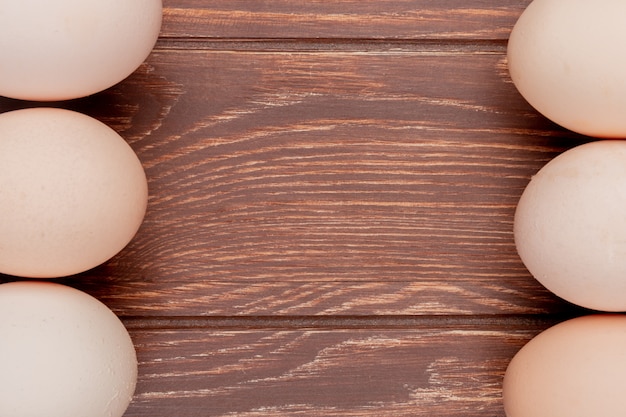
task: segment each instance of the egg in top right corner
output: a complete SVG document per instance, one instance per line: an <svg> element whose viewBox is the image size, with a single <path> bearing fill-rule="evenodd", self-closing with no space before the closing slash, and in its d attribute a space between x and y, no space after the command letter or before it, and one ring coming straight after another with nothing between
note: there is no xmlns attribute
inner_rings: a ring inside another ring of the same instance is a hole
<svg viewBox="0 0 626 417"><path fill-rule="evenodd" d="M626 53L626 26L623 21L626 14L626 0L533 0L518 19L510 35L507 50L508 68L513 83L529 104L545 117L565 128L584 135L601 138L626 138Z"/></svg>

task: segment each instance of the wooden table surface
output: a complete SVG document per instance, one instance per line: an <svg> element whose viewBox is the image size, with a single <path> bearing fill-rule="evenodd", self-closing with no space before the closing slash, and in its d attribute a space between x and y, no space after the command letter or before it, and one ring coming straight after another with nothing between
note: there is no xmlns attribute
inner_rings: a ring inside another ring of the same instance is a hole
<svg viewBox="0 0 626 417"><path fill-rule="evenodd" d="M555 155L587 140L546 121L523 100L511 82L506 67L506 44L511 28L530 0L361 0L323 1L165 0L162 34L152 54L134 74L117 86L88 98L48 105L77 110L106 122L130 143L145 167L150 189L148 213L135 239L114 259L86 273L59 280L98 297L122 319L135 343L139 361L139 379L135 397L125 417L274 416L459 416L502 417L501 381L509 360L534 335L563 319L585 313L550 294L530 276L516 254L512 232L515 206L530 177ZM0 98L0 111L42 105Z"/></svg>

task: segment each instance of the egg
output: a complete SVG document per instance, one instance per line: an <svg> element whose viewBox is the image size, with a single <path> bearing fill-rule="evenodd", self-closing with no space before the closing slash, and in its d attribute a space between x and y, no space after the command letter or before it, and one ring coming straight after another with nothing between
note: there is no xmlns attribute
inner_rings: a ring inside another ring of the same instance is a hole
<svg viewBox="0 0 626 417"><path fill-rule="evenodd" d="M574 318L558 324L542 332L525 345L512 359L505 373L502 388L502 393L505 412L508 417L623 417L626 413L626 390L624 386L624 375L626 375L626 316L614 314L601 314Z"/></svg>
<svg viewBox="0 0 626 417"><path fill-rule="evenodd" d="M552 121L574 132L600 138L626 138L626 78L624 72L626 57L621 51L626 40L626 27L623 20L626 15L626 2L622 0L533 0L523 12L514 26L510 35L507 50L508 66L511 78L521 95L539 112Z"/></svg>
<svg viewBox="0 0 626 417"><path fill-rule="evenodd" d="M521 259L533 276L549 290L565 300L586 308L607 311L626 311L626 140L598 140L571 148L550 161L534 175L522 194L517 206L514 219L514 234L516 247Z"/></svg>
<svg viewBox="0 0 626 417"><path fill-rule="evenodd" d="M21 0L3 2L0 11L0 89L0 95L19 99L44 101L72 99L89 95L113 86L133 73L148 56L157 41L162 21L162 0Z"/></svg>
<svg viewBox="0 0 626 417"><path fill-rule="evenodd" d="M0 345L0 415L14 417L46 416L51 417L85 416L94 417L121 417L132 400L137 380L138 366L133 342L123 324L111 310L95 298L79 290L57 283L34 281L24 281L0 284L0 334L2 338Z"/></svg>
<svg viewBox="0 0 626 417"><path fill-rule="evenodd" d="M147 180L141 163L134 151L120 135L103 123L89 116L73 111L50 108L30 108L0 114L0 273L33 278L49 278L71 275L88 270L108 260L124 248L138 231L146 212L148 195Z"/></svg>

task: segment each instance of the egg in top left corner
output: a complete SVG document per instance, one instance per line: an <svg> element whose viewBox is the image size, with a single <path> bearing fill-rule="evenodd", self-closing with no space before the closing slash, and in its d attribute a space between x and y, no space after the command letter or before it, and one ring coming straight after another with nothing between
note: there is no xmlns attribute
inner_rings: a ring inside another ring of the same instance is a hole
<svg viewBox="0 0 626 417"><path fill-rule="evenodd" d="M159 36L162 22L162 0L21 0L2 2L0 8L0 83L0 95L16 99L39 101L58 101L84 97L104 90L116 84L129 76L147 59Z"/></svg>
<svg viewBox="0 0 626 417"><path fill-rule="evenodd" d="M141 162L132 148L116 131L94 118L74 111L52 108L29 108L0 114L0 265L0 273L28 278L56 278L80 273L104 263L123 249L133 238L141 226L147 209L148 193L147 179Z"/></svg>

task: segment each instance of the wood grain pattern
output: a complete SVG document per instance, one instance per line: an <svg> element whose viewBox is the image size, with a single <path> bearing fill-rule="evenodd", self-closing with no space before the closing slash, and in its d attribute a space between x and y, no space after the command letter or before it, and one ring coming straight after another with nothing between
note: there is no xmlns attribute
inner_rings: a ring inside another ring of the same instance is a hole
<svg viewBox="0 0 626 417"><path fill-rule="evenodd" d="M506 39L517 17L530 1L508 0L495 2L482 0L455 0L443 2L432 0L400 0L366 1L346 0L338 2L318 1L299 2L288 0L266 2L207 0L165 0L165 22L162 33L164 37L211 38L311 38L346 39Z"/></svg>
<svg viewBox="0 0 626 417"><path fill-rule="evenodd" d="M266 314L448 314L538 313L560 304L532 279L518 259L512 238L512 217L517 200L531 175L565 146L575 143L569 133L554 127L531 110L509 82L503 68L503 51L489 53L390 51L373 52L270 53L157 49L145 66L125 83L99 96L74 103L73 108L87 112L117 129L132 145L145 166L151 192L148 214L139 235L121 254L106 265L78 277L77 286L93 277L97 292L103 279L120 289L102 297L121 315ZM142 99L143 106L129 105Z"/></svg>
<svg viewBox="0 0 626 417"><path fill-rule="evenodd" d="M45 104L81 111L107 123L125 138L141 158L149 180L150 196L147 218L134 240L112 260L88 272L59 280L96 296L122 318L135 342L140 362L140 378L136 398L125 416L502 416L500 381L511 356L536 333L561 320L584 313L547 292L529 275L516 254L512 232L514 208L530 177L555 155L588 139L559 128L535 112L514 89L506 69L506 38L528 1L342 1L338 2L165 0L163 33L149 59L131 77L107 91L79 100ZM0 98L0 111L43 105ZM20 278L0 275L0 283Z"/></svg>
<svg viewBox="0 0 626 417"><path fill-rule="evenodd" d="M200 415L225 416L292 416L296 415L349 416L375 415L380 416L478 416L502 414L500 384L509 359L538 329L534 328L511 330L472 328L400 330L206 331L202 330L164 331L143 331L134 333L141 354L141 377L136 399L128 413L138 416L173 415L188 417Z"/></svg>

